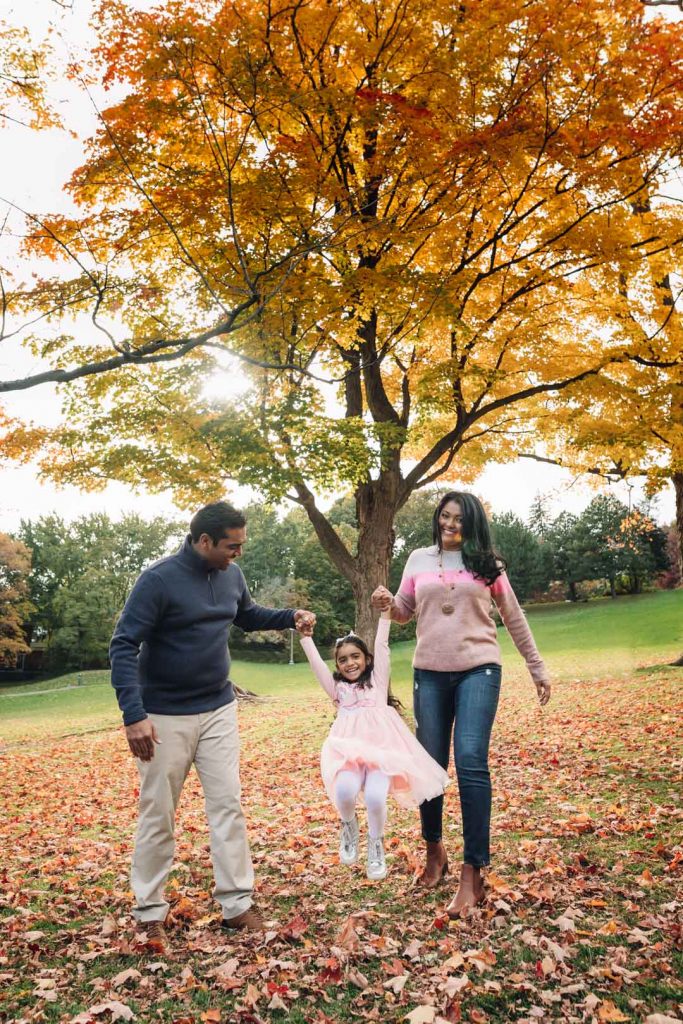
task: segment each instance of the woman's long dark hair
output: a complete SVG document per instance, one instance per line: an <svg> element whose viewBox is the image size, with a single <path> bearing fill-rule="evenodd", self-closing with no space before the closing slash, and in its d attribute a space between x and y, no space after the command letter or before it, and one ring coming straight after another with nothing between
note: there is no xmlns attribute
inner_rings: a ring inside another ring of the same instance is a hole
<svg viewBox="0 0 683 1024"><path fill-rule="evenodd" d="M440 553L443 549L442 545L439 518L444 506L449 502L456 502L460 505L462 516L462 547L461 551L465 568L490 587L506 568L506 562L493 548L488 519L480 500L469 492L450 491L442 497L434 512L433 519L433 541L437 546Z"/></svg>
<svg viewBox="0 0 683 1024"><path fill-rule="evenodd" d="M361 689L370 688L372 671L374 666L374 657L367 645L357 634L351 632L346 635L337 639L334 646L333 656L336 664L336 659L338 648L347 643L356 647L365 655L367 663L364 671L353 684ZM401 701L393 695L389 683L387 698L387 703L396 710L400 710L403 706ZM335 681L348 681L340 671L336 669L332 674Z"/></svg>

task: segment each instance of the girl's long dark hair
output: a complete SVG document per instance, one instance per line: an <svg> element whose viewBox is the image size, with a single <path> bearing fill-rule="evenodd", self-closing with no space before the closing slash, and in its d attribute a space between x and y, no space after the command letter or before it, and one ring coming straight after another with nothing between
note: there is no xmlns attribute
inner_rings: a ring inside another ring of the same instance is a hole
<svg viewBox="0 0 683 1024"><path fill-rule="evenodd" d="M453 501L460 505L462 516L462 555L465 568L490 587L506 568L506 562L493 548L488 519L485 511L479 499L469 492L450 491L442 497L434 512L433 519L433 542L437 545L439 552L443 551L439 521L440 514L447 503Z"/></svg>
<svg viewBox="0 0 683 1024"><path fill-rule="evenodd" d="M366 657L366 667L364 671L353 684L361 689L372 688L371 677L374 664L374 657L367 645L357 634L351 632L346 635L337 639L334 646L333 656L336 664L336 656L338 648L348 643L358 648ZM387 703L396 710L402 709L403 705L400 700L393 695L389 683L387 698ZM335 681L348 681L339 670L335 669L332 674Z"/></svg>

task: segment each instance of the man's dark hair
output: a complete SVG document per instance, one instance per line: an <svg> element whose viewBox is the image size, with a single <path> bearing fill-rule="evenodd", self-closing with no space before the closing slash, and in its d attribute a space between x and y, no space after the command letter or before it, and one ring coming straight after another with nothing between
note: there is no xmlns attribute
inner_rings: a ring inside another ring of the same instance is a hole
<svg viewBox="0 0 683 1024"><path fill-rule="evenodd" d="M215 546L224 537L226 530L242 528L246 525L246 518L242 513L226 502L220 501L208 505L197 511L190 522L190 534L194 543L198 542L202 534L210 536Z"/></svg>

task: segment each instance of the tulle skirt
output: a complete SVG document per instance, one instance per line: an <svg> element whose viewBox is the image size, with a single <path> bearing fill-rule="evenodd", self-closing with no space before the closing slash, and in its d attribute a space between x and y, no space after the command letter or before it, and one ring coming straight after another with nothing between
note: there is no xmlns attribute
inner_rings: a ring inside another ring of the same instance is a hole
<svg viewBox="0 0 683 1024"><path fill-rule="evenodd" d="M371 706L350 710L340 709L322 748L321 755L321 772L326 791L330 799L334 804L334 784L338 772L344 769L378 769L390 777L390 791L398 803L406 807L414 807L443 793L450 780L448 774L425 750L396 710L388 705L380 707Z"/></svg>

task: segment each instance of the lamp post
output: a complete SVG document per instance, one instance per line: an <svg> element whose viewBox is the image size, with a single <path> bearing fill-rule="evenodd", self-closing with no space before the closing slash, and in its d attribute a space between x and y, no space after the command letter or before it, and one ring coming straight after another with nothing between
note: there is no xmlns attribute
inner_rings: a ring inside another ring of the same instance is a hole
<svg viewBox="0 0 683 1024"><path fill-rule="evenodd" d="M295 665L293 653L294 647L294 630L290 628L289 633L290 631L290 655L288 665Z"/></svg>

